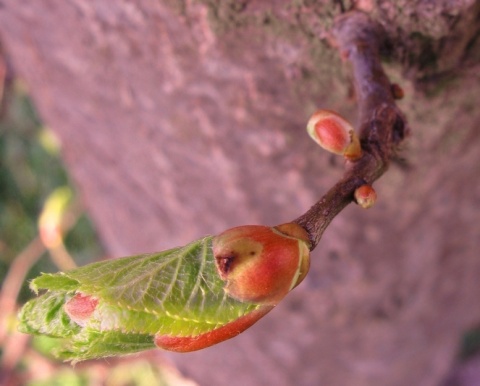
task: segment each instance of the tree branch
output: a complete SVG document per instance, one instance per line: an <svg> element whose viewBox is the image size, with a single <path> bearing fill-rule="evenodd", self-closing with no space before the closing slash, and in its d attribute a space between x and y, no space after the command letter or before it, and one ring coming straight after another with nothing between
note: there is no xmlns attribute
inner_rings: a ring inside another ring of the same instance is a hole
<svg viewBox="0 0 480 386"><path fill-rule="evenodd" d="M300 217L293 221L306 229L311 241L313 250L319 242L324 231L336 215L352 201L355 189L365 184L371 184L386 171L398 145L405 137L407 130L406 120L396 105L391 84L382 68L379 51L385 34L382 27L370 19L366 14L359 12L352 12L341 15L336 21L332 32L336 45L342 56L347 58L352 65L355 89L359 112L359 134L363 152L362 157L354 161L346 161L346 170L342 179L323 196L313 207Z"/></svg>

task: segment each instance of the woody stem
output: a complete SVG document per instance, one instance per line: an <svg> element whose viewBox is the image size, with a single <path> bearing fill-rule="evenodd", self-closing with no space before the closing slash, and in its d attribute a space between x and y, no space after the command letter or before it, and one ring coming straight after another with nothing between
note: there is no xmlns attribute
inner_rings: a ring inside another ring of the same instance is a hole
<svg viewBox="0 0 480 386"><path fill-rule="evenodd" d="M391 89L391 85L381 65L379 52L384 34L382 27L370 19L366 14L359 12L349 12L340 16L336 21L332 32L338 49L343 56L347 57L352 68L360 122L358 129L363 152L361 157L354 161L347 161L343 178L332 187L323 197L304 214L293 221L303 227L307 232L311 241L313 250L319 242L324 231L334 217L352 201L355 189L366 183L371 184L386 171L396 149L407 133L407 125L404 116L396 105Z"/></svg>

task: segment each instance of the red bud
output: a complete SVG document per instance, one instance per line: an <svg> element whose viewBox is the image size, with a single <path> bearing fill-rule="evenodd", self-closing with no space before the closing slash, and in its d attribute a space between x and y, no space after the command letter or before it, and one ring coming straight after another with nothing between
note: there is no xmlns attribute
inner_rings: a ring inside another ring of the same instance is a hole
<svg viewBox="0 0 480 386"><path fill-rule="evenodd" d="M351 124L338 114L329 110L317 110L309 120L307 126L307 130L312 139L319 144L322 148L335 154L342 155L351 160L358 159L362 153L359 140Z"/></svg>
<svg viewBox="0 0 480 386"><path fill-rule="evenodd" d="M215 237L213 241L213 251L220 277L226 281L225 290L231 296L239 300L269 305L275 305L294 287L301 282L305 276L309 266L309 243L305 230L298 225L293 224L284 224L276 229L265 226L242 226L230 229ZM287 230L289 234L283 233L282 229Z"/></svg>
<svg viewBox="0 0 480 386"><path fill-rule="evenodd" d="M361 206L362 208L367 209L371 207L375 204L377 196L375 191L371 185L369 185L365 184L356 189L354 193L354 197L357 204Z"/></svg>

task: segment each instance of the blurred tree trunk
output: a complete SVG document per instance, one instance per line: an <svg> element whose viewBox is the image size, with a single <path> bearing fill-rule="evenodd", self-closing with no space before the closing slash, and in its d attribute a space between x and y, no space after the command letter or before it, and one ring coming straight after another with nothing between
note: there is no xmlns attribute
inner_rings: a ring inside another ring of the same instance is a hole
<svg viewBox="0 0 480 386"><path fill-rule="evenodd" d="M107 249L115 256L166 249L235 225L259 223L273 225L294 219L310 207L342 174L342 165L335 165L305 134L304 125L317 106L335 110L355 120L355 108L346 71L337 54L322 39L341 8L338 1L155 1L151 0L93 1L4 0L0 2L0 37L15 71L26 81L44 120L61 138L65 159ZM350 205L331 225L313 256L312 270L304 283L270 314L242 336L195 354L169 354L184 373L203 384L256 385L440 385L453 369L463 332L480 321L480 258L480 199L479 104L480 74L479 3L473 0L411 1L343 1L346 9L353 5L367 11L384 25L390 42L388 73L406 89L406 98L399 103L409 119L413 134L402 154L411 166L407 170L394 166L376 185L380 201L369 212Z"/></svg>

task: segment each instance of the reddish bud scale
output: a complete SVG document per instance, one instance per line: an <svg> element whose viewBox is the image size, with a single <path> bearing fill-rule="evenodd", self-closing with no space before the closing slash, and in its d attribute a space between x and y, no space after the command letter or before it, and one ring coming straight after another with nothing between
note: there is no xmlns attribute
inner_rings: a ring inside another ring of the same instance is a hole
<svg viewBox="0 0 480 386"><path fill-rule="evenodd" d="M272 309L273 309L273 306L264 306L221 327L206 333L201 334L197 336L188 336L184 337L165 335L159 335L155 336L154 341L155 345L160 348L172 351L181 352L187 352L199 350L216 344L236 336L251 326Z"/></svg>
<svg viewBox="0 0 480 386"><path fill-rule="evenodd" d="M309 249L307 240L290 236L274 228L263 226L241 226L226 231L214 238L213 243L213 251L220 277L226 281L225 290L229 295L241 301L245 301L267 305L275 305L295 286L304 278L309 265ZM288 224L290 228L296 227L305 232L298 224Z"/></svg>
<svg viewBox="0 0 480 386"><path fill-rule="evenodd" d="M314 127L316 135L323 144L328 144L330 149L335 153L342 155L350 142L350 138L349 134L342 129L338 121L332 118L326 118L321 121L317 122Z"/></svg>
<svg viewBox="0 0 480 386"><path fill-rule="evenodd" d="M98 299L81 293L77 293L74 297L69 300L64 306L65 311L72 321L80 325L84 325L88 320L91 316L95 310L98 304Z"/></svg>

